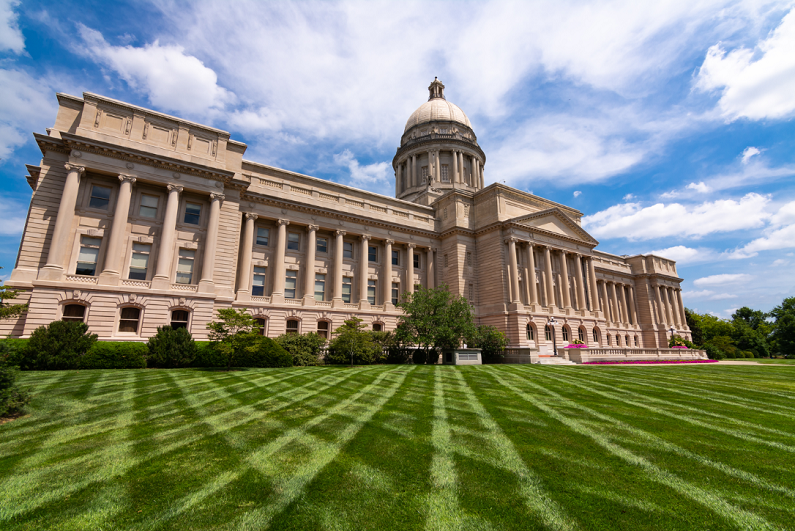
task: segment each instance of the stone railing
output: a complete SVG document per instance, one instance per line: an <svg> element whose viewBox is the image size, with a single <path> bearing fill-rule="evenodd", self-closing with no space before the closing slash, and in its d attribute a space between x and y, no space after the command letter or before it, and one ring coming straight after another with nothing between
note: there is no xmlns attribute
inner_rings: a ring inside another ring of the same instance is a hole
<svg viewBox="0 0 795 531"><path fill-rule="evenodd" d="M176 283L171 285L171 289L174 290L179 291L183 291L196 292L198 287L197 285L189 284L182 284Z"/></svg>
<svg viewBox="0 0 795 531"><path fill-rule="evenodd" d="M134 287L150 288L151 284L151 281L147 281L130 279L121 279L121 286Z"/></svg>
<svg viewBox="0 0 795 531"><path fill-rule="evenodd" d="M271 298L268 296L251 296L250 300L253 302L266 303L270 303Z"/></svg>
<svg viewBox="0 0 795 531"><path fill-rule="evenodd" d="M691 349L651 348L561 348L557 349L559 355L567 358L576 363L584 363L590 361L617 361L621 360L630 361L678 360L707 359L706 351Z"/></svg>
<svg viewBox="0 0 795 531"><path fill-rule="evenodd" d="M303 304L303 299L285 299L284 302L287 305L295 305L299 306Z"/></svg>
<svg viewBox="0 0 795 531"><path fill-rule="evenodd" d="M332 306L332 302L330 301L315 301L315 305L317 306L326 307L330 307Z"/></svg>
<svg viewBox="0 0 795 531"><path fill-rule="evenodd" d="M360 306L356 303L344 303L344 308L353 309L358 309L359 307Z"/></svg>
<svg viewBox="0 0 795 531"><path fill-rule="evenodd" d="M65 276L65 280L69 282L75 282L91 284L96 284L98 281L98 277L94 276L74 275L69 274Z"/></svg>

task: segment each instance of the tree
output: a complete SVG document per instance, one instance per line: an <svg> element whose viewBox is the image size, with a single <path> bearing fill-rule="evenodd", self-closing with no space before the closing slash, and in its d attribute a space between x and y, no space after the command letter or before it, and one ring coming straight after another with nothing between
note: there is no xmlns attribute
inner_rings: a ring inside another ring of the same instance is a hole
<svg viewBox="0 0 795 531"><path fill-rule="evenodd" d="M293 364L297 366L304 366L317 365L320 363L319 358L322 348L327 343L326 339L314 332L304 334L285 334L278 336L275 340L278 344L292 355L293 359Z"/></svg>
<svg viewBox="0 0 795 531"><path fill-rule="evenodd" d="M436 363L438 359L438 351L458 348L464 340L476 337L477 333L471 307L466 298L459 296L454 296L450 293L446 284L433 289L418 287L414 294L406 292L398 305L405 313L400 319L396 332L398 340L403 344L416 345L424 354L424 363Z"/></svg>
<svg viewBox="0 0 795 531"><path fill-rule="evenodd" d="M373 341L373 337L359 318L353 317L343 322L345 323L334 331L336 337L330 342L328 359L331 363L342 364L369 364L380 359L381 347Z"/></svg>
<svg viewBox="0 0 795 531"><path fill-rule="evenodd" d="M754 310L748 307L743 307L736 310L731 316L733 322L743 324L755 330L760 330L764 333L769 332L770 325L767 321L768 315L762 311Z"/></svg>
<svg viewBox="0 0 795 531"><path fill-rule="evenodd" d="M147 344L150 362L157 367L184 367L189 365L195 359L197 352L197 347L187 328L179 328L175 329L168 325L157 328L157 332L154 336L150 337Z"/></svg>
<svg viewBox="0 0 795 531"><path fill-rule="evenodd" d="M25 348L25 355L22 365L22 369L47 370L78 369L80 365L80 360L89 350L97 340L98 335L89 333L87 325L83 322L71 321L53 321L48 325L42 326L34 330Z"/></svg>
<svg viewBox="0 0 795 531"><path fill-rule="evenodd" d="M17 368L6 363L6 361L0 357L0 418L8 416L13 416L21 413L24 407L30 400L30 395L27 391L22 389L16 384L16 380L18 372Z"/></svg>
<svg viewBox="0 0 795 531"><path fill-rule="evenodd" d="M475 336L469 340L471 344L469 346L481 349L481 355L483 360L499 358L503 356L503 352L509 342L504 333L495 327L487 325L482 325L477 327Z"/></svg>
<svg viewBox="0 0 795 531"><path fill-rule="evenodd" d="M19 294L19 291L7 288L0 282L0 319L4 319L16 317L26 312L28 308L28 304L16 304L6 305L5 301L16 299ZM0 269L4 269L1 266Z"/></svg>
<svg viewBox="0 0 795 531"><path fill-rule="evenodd" d="M240 357L244 356L245 349L253 348L259 336L259 327L252 316L244 309L227 308L218 310L218 320L207 324L207 329L210 330L209 337L211 341L211 346L224 356L227 362L227 369L231 369L233 361L236 355Z"/></svg>
<svg viewBox="0 0 795 531"><path fill-rule="evenodd" d="M773 327L772 337L775 345L775 349L780 353L788 357L795 357L795 297L790 297L783 300L781 304L773 309L769 314L775 319Z"/></svg>
<svg viewBox="0 0 795 531"><path fill-rule="evenodd" d="M700 315L687 308L685 310L687 324L690 329L693 343L700 346L704 343L703 331L702 331L700 323Z"/></svg>

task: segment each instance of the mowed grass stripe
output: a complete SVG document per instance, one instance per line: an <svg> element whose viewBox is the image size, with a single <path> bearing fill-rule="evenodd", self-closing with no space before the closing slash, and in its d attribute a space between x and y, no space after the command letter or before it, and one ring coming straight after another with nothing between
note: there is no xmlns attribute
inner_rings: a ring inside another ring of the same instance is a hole
<svg viewBox="0 0 795 531"><path fill-rule="evenodd" d="M523 379L511 371L500 368L489 373L495 382L511 391L516 395L575 432L590 438L597 444L612 454L632 465L642 468L649 478L672 489L689 498L694 502L706 507L724 519L733 523L741 529L766 530L780 529L759 516L731 504L712 492L698 487L659 467L642 457L612 442L608 438L587 426L579 420L564 415L548 404L554 404L554 402L545 403L507 380L509 379L543 389L543 387Z"/></svg>

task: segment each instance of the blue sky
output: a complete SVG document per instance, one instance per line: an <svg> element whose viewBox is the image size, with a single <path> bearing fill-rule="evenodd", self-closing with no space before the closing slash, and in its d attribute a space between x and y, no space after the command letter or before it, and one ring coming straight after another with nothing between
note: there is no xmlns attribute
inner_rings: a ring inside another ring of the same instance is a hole
<svg viewBox="0 0 795 531"><path fill-rule="evenodd" d="M0 2L0 178L3 184L0 206L0 264L8 275L14 263L30 194L23 165L37 163L41 156L31 136L54 124L57 91L76 95L90 91L222 128L249 145L246 158L390 195L394 188L391 161L408 115L427 99L427 87L436 75L446 84L446 97L467 112L487 157L486 184L499 181L582 210L585 228L601 242L598 249L618 254L656 252L677 260L687 307L724 316L743 305L768 311L795 290L795 3L762 1L456 2L43 2Z"/></svg>

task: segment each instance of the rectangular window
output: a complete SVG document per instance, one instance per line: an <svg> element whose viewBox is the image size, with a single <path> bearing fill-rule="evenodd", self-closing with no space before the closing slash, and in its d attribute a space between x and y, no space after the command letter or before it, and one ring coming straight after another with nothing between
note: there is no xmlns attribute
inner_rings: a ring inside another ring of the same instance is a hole
<svg viewBox="0 0 795 531"><path fill-rule="evenodd" d="M314 296L316 301L324 301L325 295L325 274L315 274Z"/></svg>
<svg viewBox="0 0 795 531"><path fill-rule="evenodd" d="M368 280L367 293L367 299L369 303L373 305L376 304L376 280Z"/></svg>
<svg viewBox="0 0 795 531"><path fill-rule="evenodd" d="M75 274L77 275L94 276L96 272L99 248L101 243L101 238L94 238L86 236L81 236L80 252L79 252Z"/></svg>
<svg viewBox="0 0 795 531"><path fill-rule="evenodd" d="M329 329L329 322L327 321L319 321L318 324L318 329L317 331L318 335L326 339L328 339Z"/></svg>
<svg viewBox="0 0 795 531"><path fill-rule="evenodd" d="M128 278L135 280L146 280L147 276L148 264L151 251L151 244L133 243L132 246L132 256Z"/></svg>
<svg viewBox="0 0 795 531"><path fill-rule="evenodd" d="M393 249L392 254L392 265L398 266L399 264L399 251Z"/></svg>
<svg viewBox="0 0 795 531"><path fill-rule="evenodd" d="M474 300L474 288L473 284L469 284L469 289L468 298L470 302L473 302Z"/></svg>
<svg viewBox="0 0 795 531"><path fill-rule="evenodd" d="M119 332L137 333L140 319L140 309L132 307L121 308L121 312L119 326Z"/></svg>
<svg viewBox="0 0 795 531"><path fill-rule="evenodd" d="M397 305L399 301L400 292L399 291L399 283L392 283L391 293L392 303L393 305Z"/></svg>
<svg viewBox="0 0 795 531"><path fill-rule="evenodd" d="M328 240L325 238L317 238L316 243L316 252L319 253L327 253L328 247Z"/></svg>
<svg viewBox="0 0 795 531"><path fill-rule="evenodd" d="M111 188L96 185L92 185L89 207L98 209L107 210L109 205L111 192Z"/></svg>
<svg viewBox="0 0 795 531"><path fill-rule="evenodd" d="M446 253L444 256L444 267L448 267L449 263L448 259L448 255Z"/></svg>
<svg viewBox="0 0 795 531"><path fill-rule="evenodd" d="M347 258L352 259L353 257L353 243L351 242L344 242L343 245L343 258Z"/></svg>
<svg viewBox="0 0 795 531"><path fill-rule="evenodd" d="M176 283L181 284L191 284L195 258L195 250L186 249L180 248L179 250L176 280Z"/></svg>
<svg viewBox="0 0 795 531"><path fill-rule="evenodd" d="M467 266L472 266L472 254L471 252L467 252L466 254L466 258Z"/></svg>
<svg viewBox="0 0 795 531"><path fill-rule="evenodd" d="M139 214L141 217L152 218L156 218L158 205L159 200L157 196L142 194L141 197L141 202L139 210Z"/></svg>
<svg viewBox="0 0 795 531"><path fill-rule="evenodd" d="M266 273L266 267L254 267L253 273L252 290L251 292L252 296L264 296Z"/></svg>
<svg viewBox="0 0 795 531"><path fill-rule="evenodd" d="M422 166L421 171L421 181L423 184L426 183L428 175L428 166Z"/></svg>
<svg viewBox="0 0 795 531"><path fill-rule="evenodd" d="M296 251L300 250L300 233L288 233L287 242L287 249Z"/></svg>
<svg viewBox="0 0 795 531"><path fill-rule="evenodd" d="M442 165L441 166L441 178L442 182L449 182L449 166L444 164Z"/></svg>
<svg viewBox="0 0 795 531"><path fill-rule="evenodd" d="M201 206L200 204L192 203L186 203L186 207L184 219L184 224L200 225Z"/></svg>
<svg viewBox="0 0 795 531"><path fill-rule="evenodd" d="M413 256L414 268L416 269L420 269L420 257L418 254L414 254Z"/></svg>
<svg viewBox="0 0 795 531"><path fill-rule="evenodd" d="M352 281L352 277L343 277L342 292L342 298L345 303L350 303L351 301Z"/></svg>
<svg viewBox="0 0 795 531"><path fill-rule="evenodd" d="M373 246L368 246L368 262L377 262L377 247Z"/></svg>
<svg viewBox="0 0 795 531"><path fill-rule="evenodd" d="M257 245L268 246L269 244L269 229L265 228L257 227L256 243Z"/></svg>
<svg viewBox="0 0 795 531"><path fill-rule="evenodd" d="M285 287L285 291L284 295L286 299L296 299L297 271L286 271Z"/></svg>

